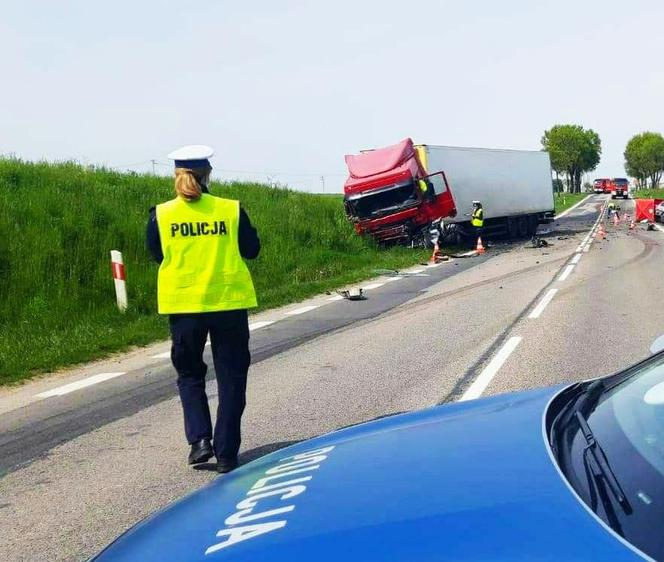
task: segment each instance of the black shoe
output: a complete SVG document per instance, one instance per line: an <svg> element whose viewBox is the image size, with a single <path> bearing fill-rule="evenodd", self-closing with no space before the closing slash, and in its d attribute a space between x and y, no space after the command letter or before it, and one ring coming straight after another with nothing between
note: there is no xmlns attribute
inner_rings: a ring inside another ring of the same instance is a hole
<svg viewBox="0 0 664 562"><path fill-rule="evenodd" d="M188 464L192 465L205 462L211 458L214 454L210 439L203 439L192 444L190 453L188 457Z"/></svg>
<svg viewBox="0 0 664 562"><path fill-rule="evenodd" d="M227 458L222 458L217 459L216 469L218 473L227 473L235 469L238 465L238 461L237 457Z"/></svg>

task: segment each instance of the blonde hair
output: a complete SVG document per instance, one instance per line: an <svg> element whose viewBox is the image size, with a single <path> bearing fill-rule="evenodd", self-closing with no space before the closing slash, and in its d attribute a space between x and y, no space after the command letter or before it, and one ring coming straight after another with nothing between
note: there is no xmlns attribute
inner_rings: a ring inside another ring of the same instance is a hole
<svg viewBox="0 0 664 562"><path fill-rule="evenodd" d="M177 195L189 202L198 201L202 194L202 190L201 183L207 184L210 172L209 168L194 169L180 168L175 168L175 191Z"/></svg>

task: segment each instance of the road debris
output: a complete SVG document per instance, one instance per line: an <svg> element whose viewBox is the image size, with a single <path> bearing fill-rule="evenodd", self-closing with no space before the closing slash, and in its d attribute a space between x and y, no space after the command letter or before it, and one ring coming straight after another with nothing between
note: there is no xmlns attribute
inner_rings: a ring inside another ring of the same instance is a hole
<svg viewBox="0 0 664 562"><path fill-rule="evenodd" d="M545 240L536 236L532 236L531 242L532 248L539 248L551 246L552 244Z"/></svg>
<svg viewBox="0 0 664 562"><path fill-rule="evenodd" d="M352 289L336 291L339 295L348 300L354 301L361 300L366 300L367 298L364 293L362 288L350 288Z"/></svg>

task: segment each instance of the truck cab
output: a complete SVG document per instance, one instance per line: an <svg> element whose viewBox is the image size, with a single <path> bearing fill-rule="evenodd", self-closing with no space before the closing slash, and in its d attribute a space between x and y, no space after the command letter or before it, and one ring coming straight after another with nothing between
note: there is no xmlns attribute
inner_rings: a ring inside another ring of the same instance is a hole
<svg viewBox="0 0 664 562"><path fill-rule="evenodd" d="M612 178L609 183L609 190L611 194L612 199L619 197L626 199L628 199L629 183L626 178Z"/></svg>
<svg viewBox="0 0 664 562"><path fill-rule="evenodd" d="M605 178L596 178L593 183L593 189L594 193L599 194L608 193L610 192L609 179Z"/></svg>
<svg viewBox="0 0 664 562"><path fill-rule="evenodd" d="M345 159L349 172L349 176L344 186L344 203L347 216L353 223L358 234L371 236L381 243L398 243L414 245L428 245L429 232L434 222L456 214L456 207L444 171L440 170L428 174L419 155L420 149L414 145L412 139L408 138L397 144L379 149L364 151L356 155L346 155Z"/></svg>

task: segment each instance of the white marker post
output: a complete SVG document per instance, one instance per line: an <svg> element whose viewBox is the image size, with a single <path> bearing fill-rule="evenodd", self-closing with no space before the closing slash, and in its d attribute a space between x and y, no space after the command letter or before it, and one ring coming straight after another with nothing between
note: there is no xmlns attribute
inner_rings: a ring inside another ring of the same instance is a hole
<svg viewBox="0 0 664 562"><path fill-rule="evenodd" d="M117 306L121 312L125 312L128 304L127 297L125 275L125 270L121 251L113 250L111 252L112 269L115 287Z"/></svg>

